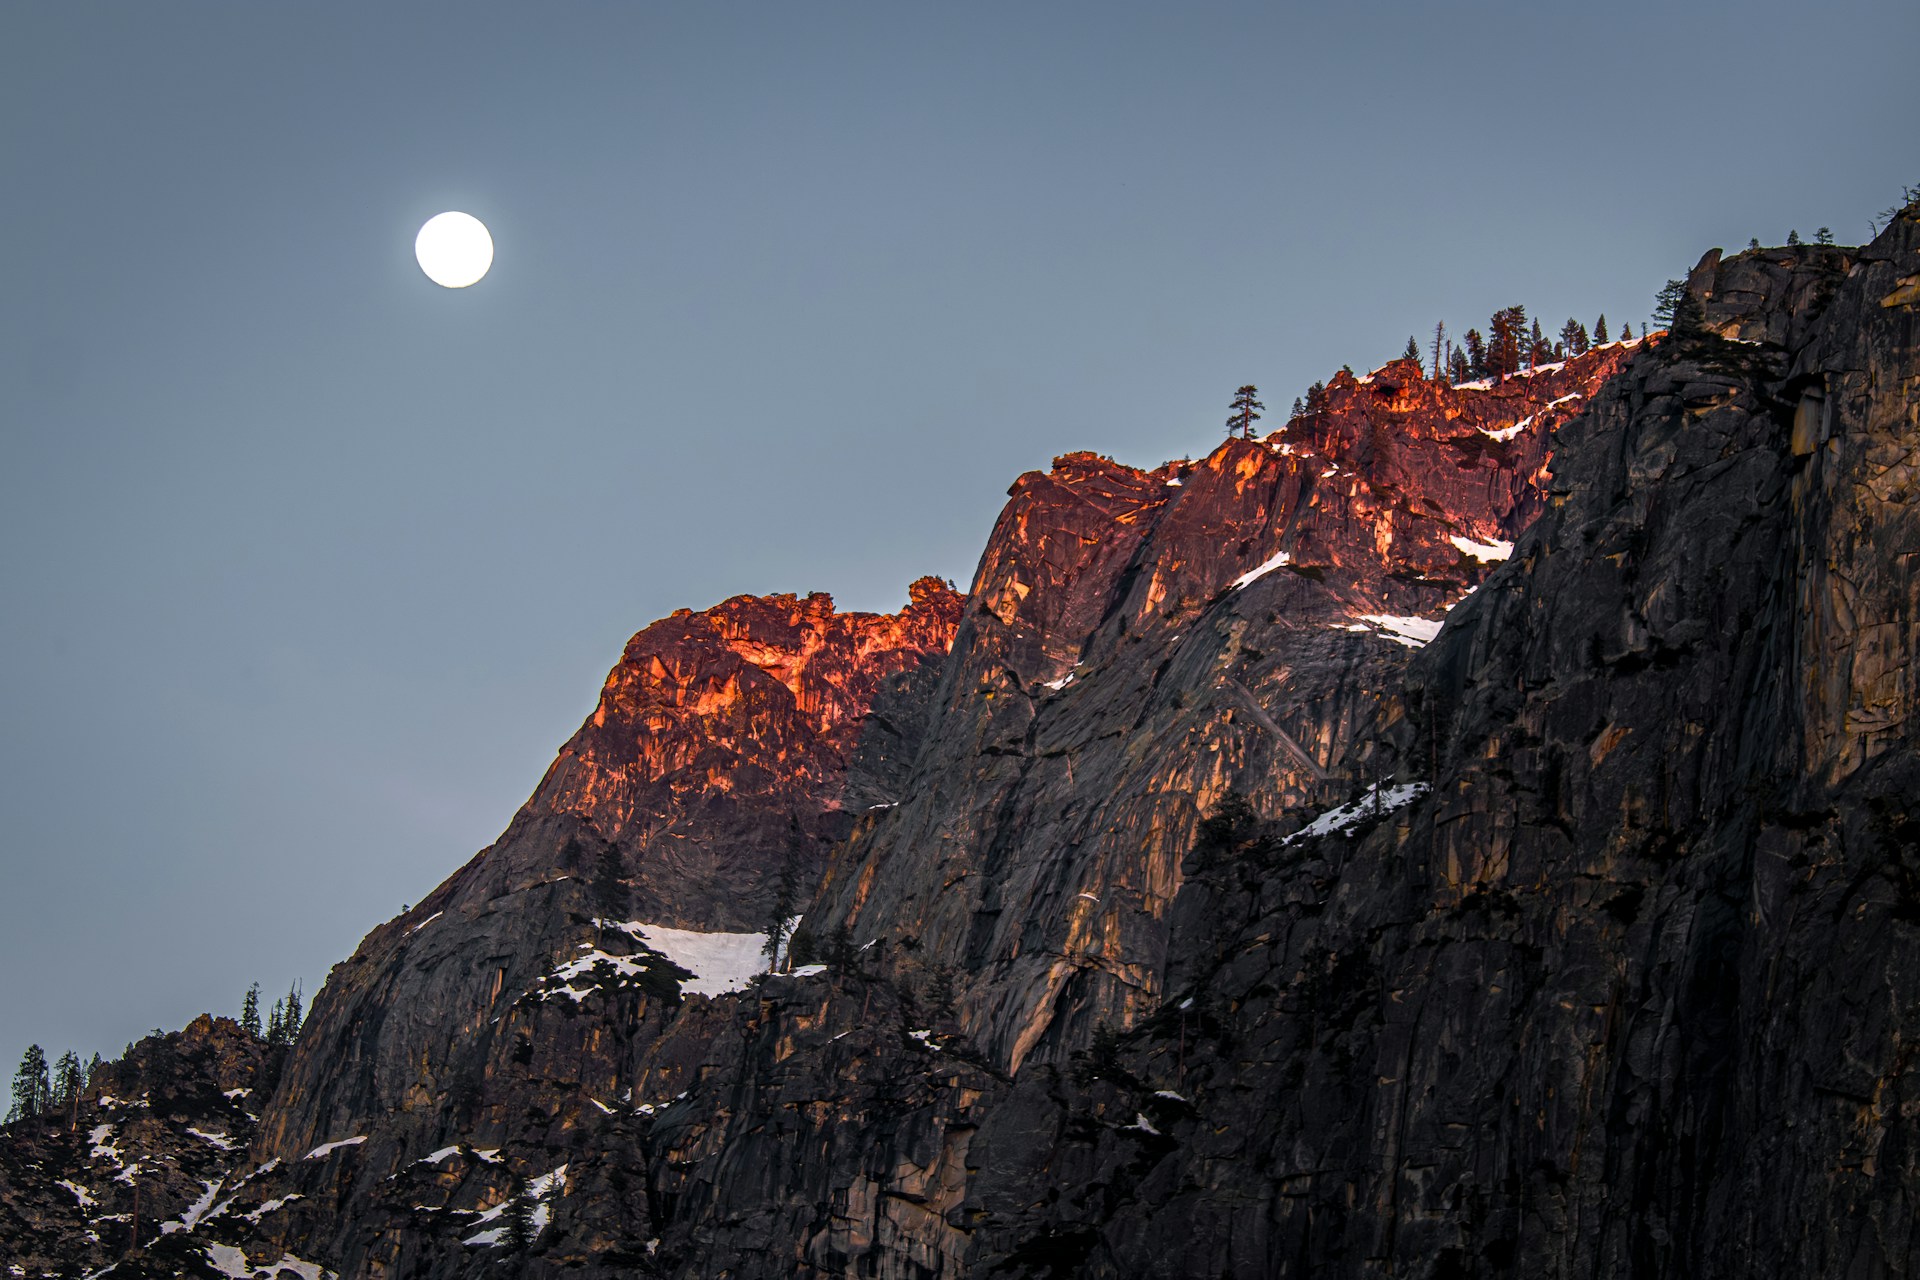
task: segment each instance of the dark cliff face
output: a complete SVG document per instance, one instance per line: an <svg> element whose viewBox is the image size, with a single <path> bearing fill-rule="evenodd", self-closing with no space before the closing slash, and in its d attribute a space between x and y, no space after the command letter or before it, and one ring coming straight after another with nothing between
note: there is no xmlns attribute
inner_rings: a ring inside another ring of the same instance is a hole
<svg viewBox="0 0 1920 1280"><path fill-rule="evenodd" d="M514 1174L545 1179L544 1226L521 1274L991 1276L1903 1274L1915 1269L1919 1087L1908 1046L1920 1021L1920 772L1912 753L1914 462L1920 410L1920 222L1911 210L1872 246L1709 255L1689 280L1702 323L1484 389L1440 386L1403 363L1331 383L1326 412L1148 473L1078 453L1017 481L964 604L924 583L901 617L840 619L817 600L743 600L660 623L634 639L594 713L504 836L406 918L382 927L329 980L255 1138L248 1194L291 1202L255 1218L232 1213L169 1240L316 1259L348 1276L482 1276L505 1262L487 1233ZM850 929L828 966L679 1000L631 933L596 923L583 881L605 846L621 851L640 920L707 928L757 928L791 820L824 863L809 930Z"/></svg>
<svg viewBox="0 0 1920 1280"><path fill-rule="evenodd" d="M1330 384L1326 411L1296 420L1263 441L1227 441L1206 458L1145 473L1084 453L1018 480L982 560L938 698L939 710L906 800L834 862L823 897L823 916L911 948L909 971L949 967L963 976L963 1024L996 1063L1016 1070L1034 1054L1057 1061L1104 1021L1123 1026L1159 1005L1167 961L1167 919L1199 814L1237 785L1272 819L1333 806L1386 767L1372 737L1397 714L1401 673L1414 647L1491 569L1544 503L1540 487L1552 428L1575 414L1636 348L1621 344L1484 389L1427 382L1411 362L1393 362L1363 382L1343 372Z"/></svg>

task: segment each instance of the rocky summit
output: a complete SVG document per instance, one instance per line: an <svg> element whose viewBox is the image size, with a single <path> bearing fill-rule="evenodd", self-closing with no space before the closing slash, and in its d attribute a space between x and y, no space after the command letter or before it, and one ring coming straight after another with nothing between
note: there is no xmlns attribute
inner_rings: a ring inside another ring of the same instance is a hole
<svg viewBox="0 0 1920 1280"><path fill-rule="evenodd" d="M226 1020L204 1019L99 1070L65 1112L17 1120L0 1143L0 1253L16 1276L542 1277L1897 1276L1920 1271L1920 780L1910 668L1919 632L1920 208L1908 207L1873 244L1710 253L1689 276L1671 331L1478 384L1429 379L1414 360L1335 379L1280 430L1145 472L1084 452L1016 480L966 597L924 578L898 615L837 614L827 596L743 598L657 622L630 641L595 710L499 840L333 970L293 1045L268 1047Z"/></svg>

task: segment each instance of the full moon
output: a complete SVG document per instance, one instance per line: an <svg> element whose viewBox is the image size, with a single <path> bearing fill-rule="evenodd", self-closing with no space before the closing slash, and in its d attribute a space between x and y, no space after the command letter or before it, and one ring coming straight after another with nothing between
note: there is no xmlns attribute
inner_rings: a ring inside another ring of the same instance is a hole
<svg viewBox="0 0 1920 1280"><path fill-rule="evenodd" d="M494 246L487 228L476 218L464 212L447 211L430 218L420 229L415 242L416 257L423 272L435 283L447 288L465 288L477 282L487 274L493 258Z"/></svg>

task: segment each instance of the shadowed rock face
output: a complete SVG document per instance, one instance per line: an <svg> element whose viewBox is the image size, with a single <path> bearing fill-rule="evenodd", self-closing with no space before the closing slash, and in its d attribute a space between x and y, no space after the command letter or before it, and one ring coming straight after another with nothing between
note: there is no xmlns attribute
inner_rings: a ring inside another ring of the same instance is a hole
<svg viewBox="0 0 1920 1280"><path fill-rule="evenodd" d="M255 1220L228 1213L188 1234L270 1260L282 1249L358 1277L497 1275L482 1219L518 1174L555 1176L526 1275L1315 1276L1905 1275L1916 1261L1920 868L1910 669L1920 628L1913 460L1920 423L1920 222L1911 210L1872 246L1710 254L1690 278L1703 326L1482 389L1427 384L1410 364L1333 380L1325 412L1147 473L1082 453L1018 480L964 604L924 583L900 617L839 619L817 599L740 600L661 622L631 642L596 711L501 840L333 973L261 1125L249 1195L303 1197ZM582 879L605 847L621 852L643 920L754 927L791 819L824 865L807 917L817 934L844 923L863 951L714 1000L613 980L559 999L549 974L584 948L651 964L627 934L595 924ZM1248 801L1235 821L1198 822L1233 791Z"/></svg>

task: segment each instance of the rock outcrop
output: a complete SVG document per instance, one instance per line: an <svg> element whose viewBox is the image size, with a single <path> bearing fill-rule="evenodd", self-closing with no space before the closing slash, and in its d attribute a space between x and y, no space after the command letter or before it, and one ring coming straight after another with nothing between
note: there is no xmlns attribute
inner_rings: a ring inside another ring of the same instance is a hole
<svg viewBox="0 0 1920 1280"><path fill-rule="evenodd" d="M897 617L836 616L824 598L745 600L660 622L631 641L596 710L500 840L331 975L234 1177L273 1211L211 1214L108 1274L180 1274L289 1255L353 1277L455 1277L497 1272L509 1200L539 1202L521 1275L1022 1276L1903 1275L1916 1267L1920 892L1911 666L1920 629L1914 460L1920 422L1920 210L1909 210L1866 249L1808 246L1703 259L1676 332L1482 387L1430 383L1410 362L1334 379L1320 413L1148 472L1078 453L1017 481L965 602L928 580ZM769 977L714 976L753 951L782 864L812 888L801 964ZM607 918L587 879L614 856L634 920ZM10 1163L4 1205L38 1175Z"/></svg>

